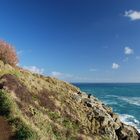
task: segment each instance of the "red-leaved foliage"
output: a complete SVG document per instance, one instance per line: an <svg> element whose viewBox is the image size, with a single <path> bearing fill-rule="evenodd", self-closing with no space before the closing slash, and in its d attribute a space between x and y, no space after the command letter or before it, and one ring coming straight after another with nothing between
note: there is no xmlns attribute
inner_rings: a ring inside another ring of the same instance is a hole
<svg viewBox="0 0 140 140"><path fill-rule="evenodd" d="M13 47L9 44L4 41L1 41L0 39L0 60L2 60L5 64L9 64L13 66L17 66L16 65L18 62L18 58L15 50L14 47Z"/></svg>

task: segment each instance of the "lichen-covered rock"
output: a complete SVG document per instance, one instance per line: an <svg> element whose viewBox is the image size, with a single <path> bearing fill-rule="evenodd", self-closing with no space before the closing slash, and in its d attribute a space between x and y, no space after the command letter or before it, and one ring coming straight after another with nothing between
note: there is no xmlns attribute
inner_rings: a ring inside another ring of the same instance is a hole
<svg viewBox="0 0 140 140"><path fill-rule="evenodd" d="M114 113L113 114L112 108L109 107L104 104L94 97L92 96L89 98L84 95L82 96L80 93L80 97L77 93L77 96L75 94L74 97L75 95L78 99L78 95L80 99L80 104L83 104L83 109L87 114L85 120L86 120L85 127L89 128L88 129L86 132L86 134L93 134L93 137L95 134L101 136L101 139L106 138L109 140L139 140L139 136L138 132L134 127L123 124L120 120L118 115Z"/></svg>
<svg viewBox="0 0 140 140"><path fill-rule="evenodd" d="M136 129L131 126L126 125L122 123L122 125L117 131L116 129L116 133L117 135L119 140L139 140L140 139L138 133Z"/></svg>

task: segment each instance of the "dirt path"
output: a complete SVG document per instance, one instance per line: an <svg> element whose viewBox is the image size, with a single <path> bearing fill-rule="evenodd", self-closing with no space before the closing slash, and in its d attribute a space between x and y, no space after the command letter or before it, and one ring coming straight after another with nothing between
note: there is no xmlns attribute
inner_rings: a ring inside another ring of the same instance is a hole
<svg viewBox="0 0 140 140"><path fill-rule="evenodd" d="M0 116L0 140L10 140L10 138L12 135L11 127L9 126L7 122L4 118Z"/></svg>

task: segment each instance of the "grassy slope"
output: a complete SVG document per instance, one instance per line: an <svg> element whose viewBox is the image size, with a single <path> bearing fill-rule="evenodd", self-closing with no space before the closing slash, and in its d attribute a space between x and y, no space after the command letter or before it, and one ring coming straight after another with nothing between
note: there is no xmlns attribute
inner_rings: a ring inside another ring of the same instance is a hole
<svg viewBox="0 0 140 140"><path fill-rule="evenodd" d="M31 73L20 68L14 68L8 65L4 65L2 61L0 61L0 77L1 75L0 84L0 115L5 116L12 127L14 135L14 139L25 140L86 140L110 140L110 132L101 134L100 129L100 122L99 118L95 119L88 117L89 113L93 112L93 108L90 108L84 105L84 103L79 103L79 101L74 99L78 97L73 93L78 93L79 89L65 82L49 77L45 77L41 75ZM102 103L97 102L94 103L98 106L102 108ZM105 116L108 112L103 109ZM110 108L106 109L110 112Z"/></svg>
<svg viewBox="0 0 140 140"><path fill-rule="evenodd" d="M12 92L14 86L18 86L14 84L9 91L6 87L6 89L2 89L0 92L0 96L1 104L0 114L6 116L8 120L12 125L16 133L16 137L18 137L21 139L34 139L32 140L39 139L45 140L50 139L77 139L78 135L80 129L78 123L78 117L79 113L75 105L71 106L72 102L70 95L74 92L78 92L80 90L62 81L53 78L40 76L42 75L33 74L30 72L23 70L19 68L13 68L8 65L4 65L0 60L0 76L3 76L5 74L10 74L15 76L15 78L20 85L18 85L21 88L16 87L16 91ZM8 80L11 82L13 81ZM12 82L16 83L15 81Z"/></svg>

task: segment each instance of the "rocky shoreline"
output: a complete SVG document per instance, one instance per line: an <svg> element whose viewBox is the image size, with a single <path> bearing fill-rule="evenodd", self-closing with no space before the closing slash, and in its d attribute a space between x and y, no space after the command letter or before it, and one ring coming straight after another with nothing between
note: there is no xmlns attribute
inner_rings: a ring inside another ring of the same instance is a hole
<svg viewBox="0 0 140 140"><path fill-rule="evenodd" d="M140 135L138 131L133 126L127 125L120 121L119 115L113 113L112 108L107 106L96 98L94 96L88 95L85 93L83 92L73 93L73 98L77 103L82 104L90 109L90 112L87 113L87 117L89 121L89 126L91 126L91 130L93 133L97 132L101 134L103 134L105 133L109 135L110 140L140 140Z"/></svg>

